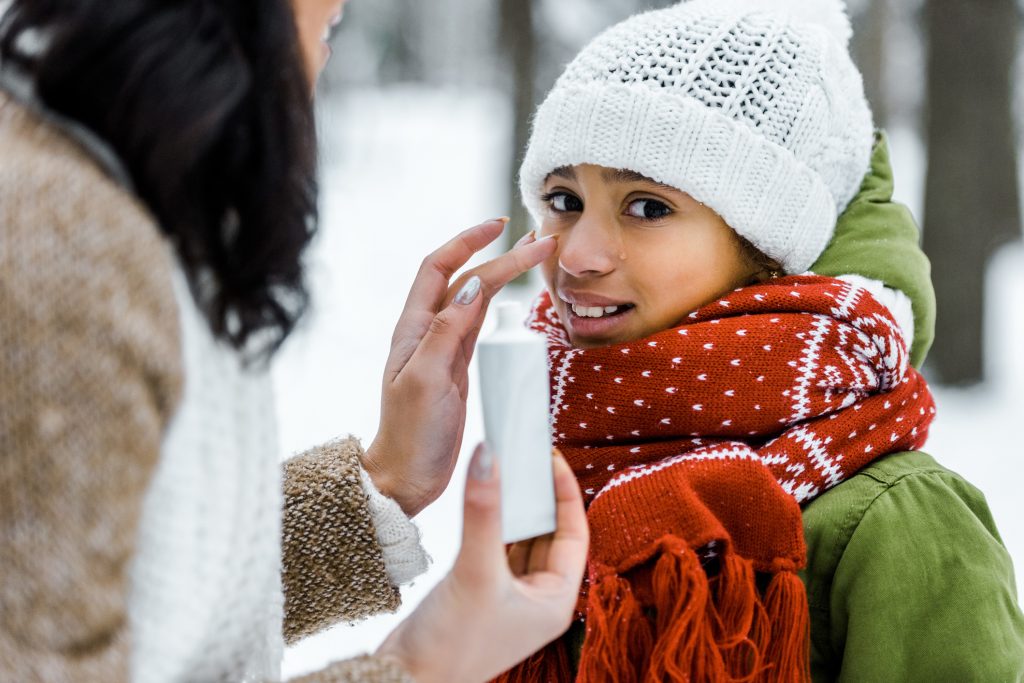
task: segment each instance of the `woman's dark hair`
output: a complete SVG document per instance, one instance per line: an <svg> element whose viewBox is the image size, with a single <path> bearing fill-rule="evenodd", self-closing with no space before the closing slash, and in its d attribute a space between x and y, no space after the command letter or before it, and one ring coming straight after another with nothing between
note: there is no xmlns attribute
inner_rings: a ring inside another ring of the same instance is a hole
<svg viewBox="0 0 1024 683"><path fill-rule="evenodd" d="M216 336L251 354L270 356L290 332L309 302L300 257L314 234L317 218L316 144L310 89L289 0L13 0L0 22L0 60L28 74L41 101L52 110L83 125L110 144L127 169L137 192L177 249L195 297Z"/></svg>

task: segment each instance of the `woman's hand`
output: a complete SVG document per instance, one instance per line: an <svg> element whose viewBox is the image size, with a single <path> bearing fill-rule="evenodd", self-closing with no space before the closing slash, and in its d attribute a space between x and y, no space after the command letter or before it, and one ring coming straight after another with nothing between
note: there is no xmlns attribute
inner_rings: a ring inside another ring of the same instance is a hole
<svg viewBox="0 0 1024 683"><path fill-rule="evenodd" d="M507 555L501 539L499 476L493 461L481 445L474 454L467 479L462 547L452 570L384 642L377 654L396 658L418 683L482 683L504 672L562 634L570 624L584 569L589 540L587 523L578 484L566 461L556 453L554 467L557 523L555 533L516 545Z"/></svg>
<svg viewBox="0 0 1024 683"><path fill-rule="evenodd" d="M448 485L460 450L465 420L469 365L489 301L504 285L550 256L556 247L553 239L534 240L532 232L508 252L465 273L450 285L452 275L501 234L508 219L487 222L464 232L424 259L395 330L383 382L381 420L376 437L367 450L363 463L378 489L395 500L412 517L438 497Z"/></svg>

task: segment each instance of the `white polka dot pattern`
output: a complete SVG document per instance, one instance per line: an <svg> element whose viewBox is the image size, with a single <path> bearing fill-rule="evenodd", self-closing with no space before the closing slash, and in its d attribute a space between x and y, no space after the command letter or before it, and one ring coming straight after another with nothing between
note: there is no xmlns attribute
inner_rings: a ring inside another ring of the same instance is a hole
<svg viewBox="0 0 1024 683"><path fill-rule="evenodd" d="M695 312L682 327L626 344L589 350L571 348L546 292L535 304L529 325L547 335L551 360L553 441L567 455L591 501L603 491L678 462L729 456L757 459L768 467L778 484L799 503L806 502L883 454L923 446L934 411L932 396L920 375L909 366L906 343L894 318L866 289L840 280L814 276L794 276L742 289ZM586 460L574 456L586 449Z"/></svg>

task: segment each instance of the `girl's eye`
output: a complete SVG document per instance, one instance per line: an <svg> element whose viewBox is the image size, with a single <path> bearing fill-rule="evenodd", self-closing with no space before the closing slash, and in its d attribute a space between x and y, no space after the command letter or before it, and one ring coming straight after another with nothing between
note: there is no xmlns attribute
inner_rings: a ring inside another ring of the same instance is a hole
<svg viewBox="0 0 1024 683"><path fill-rule="evenodd" d="M544 196L543 199L556 213L573 212L579 212L583 210L583 205L581 200L576 196L563 192L554 192Z"/></svg>
<svg viewBox="0 0 1024 683"><path fill-rule="evenodd" d="M627 208L627 214L634 217L642 219L651 220L662 218L668 215L672 212L670 208L662 202L652 199L639 199L630 203Z"/></svg>

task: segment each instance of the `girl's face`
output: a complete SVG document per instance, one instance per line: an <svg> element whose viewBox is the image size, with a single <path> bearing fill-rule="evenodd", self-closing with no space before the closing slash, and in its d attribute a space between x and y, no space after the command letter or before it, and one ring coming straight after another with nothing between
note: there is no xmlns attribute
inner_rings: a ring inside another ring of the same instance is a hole
<svg viewBox="0 0 1024 683"><path fill-rule="evenodd" d="M328 44L331 30L340 23L346 0L292 0L299 40L306 64L307 73L311 83L315 83L330 57L331 50Z"/></svg>
<svg viewBox="0 0 1024 683"><path fill-rule="evenodd" d="M545 179L544 198L547 210L541 229L542 235L559 234L557 251L542 266L546 283L556 308L574 346L588 348L632 341L675 326L689 313L740 286L755 281L760 271L744 250L735 232L713 211L685 193L632 172L586 164L557 169Z"/></svg>

